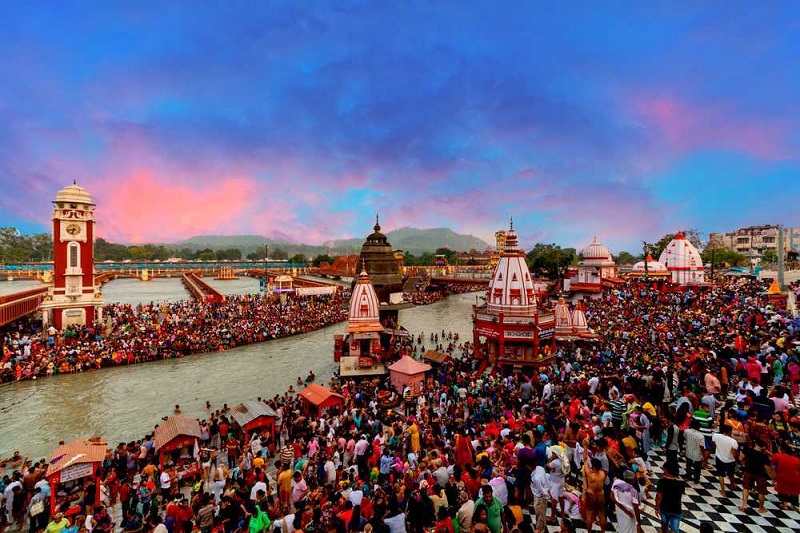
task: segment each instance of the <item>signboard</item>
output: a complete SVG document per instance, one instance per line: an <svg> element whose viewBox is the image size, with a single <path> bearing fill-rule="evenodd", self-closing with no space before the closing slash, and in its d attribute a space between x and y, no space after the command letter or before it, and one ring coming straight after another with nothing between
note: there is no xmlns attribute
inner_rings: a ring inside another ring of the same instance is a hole
<svg viewBox="0 0 800 533"><path fill-rule="evenodd" d="M504 323L513 324L534 324L534 317L504 316L503 321Z"/></svg>
<svg viewBox="0 0 800 533"><path fill-rule="evenodd" d="M476 313L476 319L479 320L488 321L490 322L496 319L496 316L488 314L482 313Z"/></svg>
<svg viewBox="0 0 800 533"><path fill-rule="evenodd" d="M300 296L311 296L330 295L335 293L337 289L335 286L331 286L327 287L298 287L294 289L295 293Z"/></svg>
<svg viewBox="0 0 800 533"><path fill-rule="evenodd" d="M540 339L549 338L553 336L554 332L554 328L544 328L546 329L541 329L539 333L539 337Z"/></svg>
<svg viewBox="0 0 800 533"><path fill-rule="evenodd" d="M483 327L476 327L475 330L478 334L479 335L492 338L496 338L500 336L499 335L498 332L492 329Z"/></svg>
<svg viewBox="0 0 800 533"><path fill-rule="evenodd" d="M93 471L93 463L80 463L64 468L61 472L60 482L63 483L77 479L90 476Z"/></svg>
<svg viewBox="0 0 800 533"><path fill-rule="evenodd" d="M504 335L505 339L533 339L534 336L533 331L529 330L527 331L506 331Z"/></svg>

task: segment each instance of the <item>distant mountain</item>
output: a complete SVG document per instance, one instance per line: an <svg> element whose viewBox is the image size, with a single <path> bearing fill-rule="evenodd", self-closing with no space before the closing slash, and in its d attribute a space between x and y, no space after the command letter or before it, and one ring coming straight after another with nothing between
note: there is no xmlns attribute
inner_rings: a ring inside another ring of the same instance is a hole
<svg viewBox="0 0 800 533"><path fill-rule="evenodd" d="M292 242L284 235L277 233L270 238L257 235L236 235L232 236L206 235L196 236L168 245L177 249L188 248L195 251L207 248L215 250L230 248L239 248L244 256L254 252L263 252L265 246L270 246L270 257L278 248L290 256L298 253L313 257L320 254L333 254L358 253L367 235L358 238L331 240L318 245L304 244ZM385 234L393 248L404 250L416 255L425 252L433 252L438 248L445 247L455 250L468 251L472 249L483 251L491 246L481 239L470 235L459 234L448 228L421 229L404 227Z"/></svg>
<svg viewBox="0 0 800 533"><path fill-rule="evenodd" d="M463 251L475 250L482 251L491 246L481 239L470 235L459 234L448 228L437 228L423 229L404 227L386 233L389 243L395 248L417 255L424 252L432 252L439 248L445 247L452 250ZM360 238L327 241L323 246L329 246L339 250L347 247L351 249L360 248L366 237Z"/></svg>

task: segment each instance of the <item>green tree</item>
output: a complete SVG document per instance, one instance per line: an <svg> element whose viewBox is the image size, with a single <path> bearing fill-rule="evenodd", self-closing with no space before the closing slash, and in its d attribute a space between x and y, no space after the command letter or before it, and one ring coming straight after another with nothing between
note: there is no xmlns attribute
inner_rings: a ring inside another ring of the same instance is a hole
<svg viewBox="0 0 800 533"><path fill-rule="evenodd" d="M298 264L304 264L308 262L307 258L305 255L301 254L296 254L289 258L289 263Z"/></svg>
<svg viewBox="0 0 800 533"><path fill-rule="evenodd" d="M526 256L530 268L534 274L544 275L552 279L556 279L562 276L566 267L577 260L577 254L575 248L569 248L563 249L559 246L555 244L547 244L537 243Z"/></svg>
<svg viewBox="0 0 800 533"><path fill-rule="evenodd" d="M287 252L282 249L282 248L277 247L272 251L270 253L270 259L281 260L288 260L289 257Z"/></svg>
<svg viewBox="0 0 800 533"><path fill-rule="evenodd" d="M621 251L617 258L617 263L625 265L635 263L639 258L629 252L625 251Z"/></svg>
<svg viewBox="0 0 800 533"><path fill-rule="evenodd" d="M319 254L313 259L312 263L314 267L318 267L323 263L332 264L333 260L328 254Z"/></svg>
<svg viewBox="0 0 800 533"><path fill-rule="evenodd" d="M744 255L728 248L713 248L709 249L706 249L701 255L704 264L712 264L716 267L721 266L743 266L747 264L747 257Z"/></svg>
<svg viewBox="0 0 800 533"><path fill-rule="evenodd" d="M195 256L197 259L206 261L213 260L217 260L216 252L208 248L202 250L198 250Z"/></svg>
<svg viewBox="0 0 800 533"><path fill-rule="evenodd" d="M761 257L761 263L770 264L777 263L778 259L777 250L769 248L765 249Z"/></svg>
<svg viewBox="0 0 800 533"><path fill-rule="evenodd" d="M241 250L237 248L228 248L226 249L221 249L216 251L217 259L224 260L241 260L242 256Z"/></svg>

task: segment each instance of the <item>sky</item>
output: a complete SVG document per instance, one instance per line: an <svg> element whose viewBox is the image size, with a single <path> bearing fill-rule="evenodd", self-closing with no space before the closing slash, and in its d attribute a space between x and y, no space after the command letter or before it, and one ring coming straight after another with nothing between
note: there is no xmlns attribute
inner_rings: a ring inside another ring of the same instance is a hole
<svg viewBox="0 0 800 533"><path fill-rule="evenodd" d="M511 216L524 248L541 241L583 247L596 237L614 251L633 250L679 229L698 229L701 234L768 222L800 227L800 39L800 4L792 2L648 2L332 1L4 2L0 28L0 224L29 232L49 231L52 197L74 179L95 198L99 235L118 243L171 242L201 234L256 234L314 244L369 233L378 211L385 231L401 227L447 227L491 241L495 230L506 227Z"/></svg>

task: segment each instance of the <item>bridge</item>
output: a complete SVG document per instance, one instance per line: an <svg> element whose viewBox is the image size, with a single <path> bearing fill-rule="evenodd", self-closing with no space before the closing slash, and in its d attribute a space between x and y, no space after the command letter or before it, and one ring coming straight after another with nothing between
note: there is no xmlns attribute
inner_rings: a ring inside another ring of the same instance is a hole
<svg viewBox="0 0 800 533"><path fill-rule="evenodd" d="M4 326L38 310L42 302L48 291L48 287L40 287L0 297L0 326Z"/></svg>
<svg viewBox="0 0 800 533"><path fill-rule="evenodd" d="M197 272L188 272L182 274L181 281L195 300L210 303L221 303L225 301L225 296L205 282Z"/></svg>

